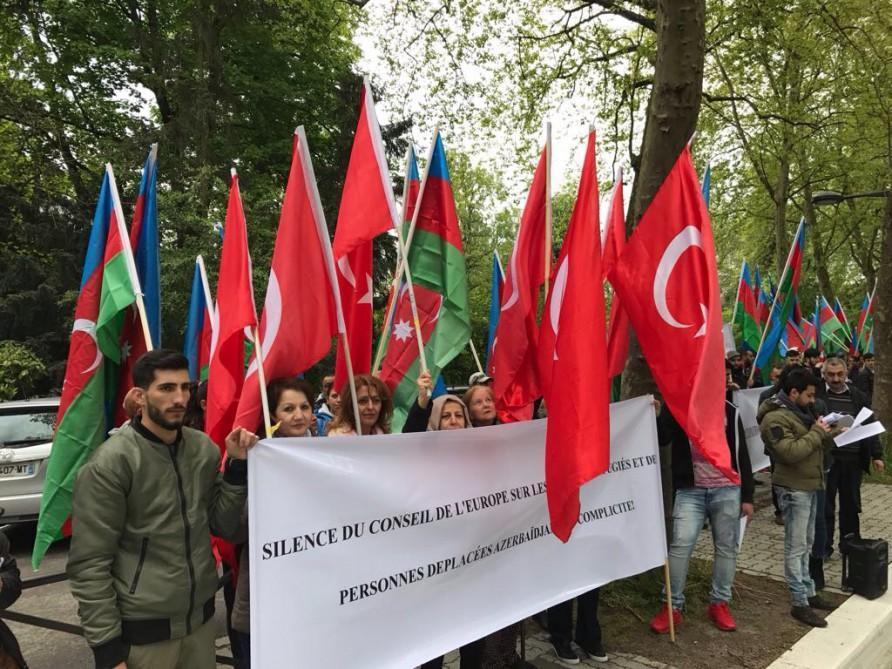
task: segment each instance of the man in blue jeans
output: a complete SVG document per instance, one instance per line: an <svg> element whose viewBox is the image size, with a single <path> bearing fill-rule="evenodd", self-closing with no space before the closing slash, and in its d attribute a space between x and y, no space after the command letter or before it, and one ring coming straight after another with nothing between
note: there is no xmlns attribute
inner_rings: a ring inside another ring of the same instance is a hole
<svg viewBox="0 0 892 669"><path fill-rule="evenodd" d="M662 408L657 421L659 444L671 446L672 476L675 491L671 542L669 550L669 566L672 591L672 612L675 626L681 625L684 602L684 592L690 559L698 537L707 518L712 532L714 547L713 573L708 616L720 631L735 631L736 623L729 608L737 558L740 517L752 518L754 481L744 435L744 428L734 404L726 402L726 437L733 467L740 475L741 485L733 483L691 446L687 436L666 407ZM659 634L669 632L669 607L664 591L662 608L650 622L651 630Z"/></svg>
<svg viewBox="0 0 892 669"><path fill-rule="evenodd" d="M826 627L827 623L814 610L833 610L834 606L816 595L815 584L809 573L809 556L814 540L818 492L824 489L824 450L833 447L832 437L840 433L815 414L814 407L816 388L819 382L808 369L795 369L786 377L778 394L760 405L757 416L762 438L775 462L772 480L784 518L785 538L784 544L785 578L791 593L792 604L791 615L801 622L814 627Z"/></svg>

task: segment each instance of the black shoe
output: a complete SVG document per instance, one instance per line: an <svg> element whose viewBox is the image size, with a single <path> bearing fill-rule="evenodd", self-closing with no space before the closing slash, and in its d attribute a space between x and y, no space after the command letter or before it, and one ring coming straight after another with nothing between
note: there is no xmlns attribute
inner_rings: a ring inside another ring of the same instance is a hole
<svg viewBox="0 0 892 669"><path fill-rule="evenodd" d="M826 611L832 611L836 609L837 605L833 604L817 595L808 598L809 608Z"/></svg>
<svg viewBox="0 0 892 669"><path fill-rule="evenodd" d="M784 525L784 520L782 515L777 513L776 512L774 520L775 524L782 526Z"/></svg>
<svg viewBox="0 0 892 669"><path fill-rule="evenodd" d="M562 641L558 642L552 641L552 646L557 657L564 662L570 664L579 664L580 660L579 657L572 647L569 641Z"/></svg>
<svg viewBox="0 0 892 669"><path fill-rule="evenodd" d="M579 644L580 648L587 654L590 659L596 662L603 663L607 662L609 658L603 648L602 643L588 645L586 644Z"/></svg>
<svg viewBox="0 0 892 669"><path fill-rule="evenodd" d="M799 621L807 625L819 628L827 627L828 623L824 619L817 615L813 609L807 606L794 606L791 610L791 615Z"/></svg>
<svg viewBox="0 0 892 669"><path fill-rule="evenodd" d="M823 566L823 560L819 559L820 558L809 557L809 572L810 576L813 581L816 590L823 590L825 587L825 580Z"/></svg>

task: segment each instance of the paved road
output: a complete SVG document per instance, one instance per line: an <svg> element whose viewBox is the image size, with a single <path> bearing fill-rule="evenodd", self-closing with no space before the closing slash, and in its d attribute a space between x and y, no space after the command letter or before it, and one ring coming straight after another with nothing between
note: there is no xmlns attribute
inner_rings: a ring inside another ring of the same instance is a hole
<svg viewBox="0 0 892 669"><path fill-rule="evenodd" d="M94 666L91 652L82 638L71 634L10 622L10 627L17 636L30 669L69 669L90 668ZM76 604L70 593L67 581L25 590L19 600L12 606L11 610L78 625ZM34 538L35 525L21 525L12 527L7 531L23 580L38 575L49 575L64 571L67 558L68 541L60 541L52 546L43 561L37 575L31 568L31 554ZM221 613L224 608L221 599L217 606L217 619L218 631L222 636L224 628ZM228 642L221 638L217 640L220 654L228 655Z"/></svg>

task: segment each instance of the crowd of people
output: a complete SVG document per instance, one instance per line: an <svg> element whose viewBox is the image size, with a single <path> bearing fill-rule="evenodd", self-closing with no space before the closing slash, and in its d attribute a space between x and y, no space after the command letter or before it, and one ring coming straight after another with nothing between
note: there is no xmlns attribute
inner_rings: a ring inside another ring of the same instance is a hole
<svg viewBox="0 0 892 669"><path fill-rule="evenodd" d="M247 453L264 430L236 427L225 440L225 456L202 431L206 386L190 383L186 358L176 351L156 350L142 356L133 369L134 388L126 399L130 420L97 449L80 470L74 487L72 509L73 534L67 570L84 630L99 669L182 667L198 669L215 667L213 614L221 559L228 571L223 583L232 652L238 667L250 667L250 592L247 536ZM884 466L877 440L832 449L832 437L840 430L822 417L830 412L853 414L871 402L873 359L867 355L857 373L841 358L826 358L790 350L783 366L769 370L759 417L761 433L771 460L778 522L784 525L785 576L791 592L793 617L811 626L827 625L814 611L833 607L816 593L824 586L822 562L833 554L837 506L839 551L859 533L860 487L863 471ZM752 518L755 481L738 410L731 400L733 389L762 385L747 352L732 352L727 359L726 435L731 461L740 481L729 480L694 448L668 409L657 404L658 441L669 465L672 506L669 557L672 591L649 625L655 633L668 633L670 616L677 627L683 623L687 569L699 534L707 521L715 545L708 617L719 630L732 631L738 627L730 608L741 516ZM318 396L306 381L294 378L270 380L266 390L275 437L341 437L390 433L393 407L388 387L374 375L356 375L354 384L359 421L357 425L350 385L335 390L333 377L325 377ZM465 393L434 396L433 378L425 372L417 380L418 393L402 432L472 429L499 423L489 377L475 373ZM599 590L577 596L575 629L572 599L535 616L549 631L555 655L566 663L578 663L583 655L606 663L598 614ZM459 648L462 669L503 669L532 666L517 654L521 621ZM443 657L425 662L423 669L441 668Z"/></svg>

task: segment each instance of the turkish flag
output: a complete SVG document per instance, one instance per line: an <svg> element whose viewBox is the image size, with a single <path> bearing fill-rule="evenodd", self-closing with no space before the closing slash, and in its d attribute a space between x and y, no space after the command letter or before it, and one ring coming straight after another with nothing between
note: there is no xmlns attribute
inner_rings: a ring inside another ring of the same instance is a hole
<svg viewBox="0 0 892 669"><path fill-rule="evenodd" d="M244 381L244 328L253 328L257 325L245 219L238 186L238 178L233 169L225 226L225 231L217 287L216 310L217 323L212 336L211 358L209 365L205 428L208 435L223 451L226 437L232 429ZM253 430L256 425L242 425L246 429Z"/></svg>
<svg viewBox="0 0 892 669"><path fill-rule="evenodd" d="M612 379L622 373L628 356L629 342L629 320L618 295L614 292L612 296L610 312L607 349L608 365L608 378ZM620 168L612 197L602 261L604 276L609 275L625 248L625 218L623 192L622 172Z"/></svg>
<svg viewBox="0 0 892 669"><path fill-rule="evenodd" d="M372 240L378 235L394 228L399 220L370 86L366 80L362 93L359 118L341 198L333 244L333 250L349 349L354 374L369 373L371 365L372 325ZM343 341L339 339L336 359L335 386L339 390L347 379L347 369L343 349Z"/></svg>
<svg viewBox="0 0 892 669"><path fill-rule="evenodd" d="M547 377L561 380L544 386L548 413L545 472L548 504L552 531L559 540L566 542L577 522L580 510L579 487L608 469L610 458L609 398L607 383L592 382L606 378L606 339L601 258L594 132L590 132L577 197L544 311L542 329L541 365L551 371Z"/></svg>
<svg viewBox="0 0 892 669"><path fill-rule="evenodd" d="M544 281L544 257L546 222L546 150L542 150L518 229L517 237L505 277L500 314L493 344L489 373L493 378L493 390L496 407L501 417L513 419L520 415L530 419L532 414L531 405L540 394L536 355L539 331L536 320L539 290Z"/></svg>
<svg viewBox="0 0 892 669"><path fill-rule="evenodd" d="M610 278L634 327L643 353L666 404L697 450L732 482L737 483L740 479L732 469L724 425L725 375L721 310L715 248L708 214L689 152L685 147L638 224Z"/></svg>
<svg viewBox="0 0 892 669"><path fill-rule="evenodd" d="M329 351L332 337L337 334L337 320L333 286L329 276L324 247L328 233L322 214L322 207L310 176L309 154L296 133L294 140L292 162L280 217L263 312L259 328L264 375L267 383L277 378L295 376L313 365ZM253 430L261 423L261 399L256 358L252 356L234 423Z"/></svg>

